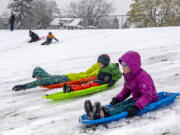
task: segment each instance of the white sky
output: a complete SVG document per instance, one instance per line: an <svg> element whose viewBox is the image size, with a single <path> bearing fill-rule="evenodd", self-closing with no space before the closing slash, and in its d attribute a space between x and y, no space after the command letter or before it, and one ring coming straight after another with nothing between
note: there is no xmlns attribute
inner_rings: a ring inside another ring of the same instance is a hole
<svg viewBox="0 0 180 135"><path fill-rule="evenodd" d="M126 14L126 12L130 9L129 5L130 6L132 0L110 0L113 1L114 6L116 9L115 14L122 15ZM64 9L68 8L69 3L74 0L54 0L57 1L58 4L61 10ZM5 12L7 9L8 2L11 0L0 0L0 14L2 14L4 10Z"/></svg>

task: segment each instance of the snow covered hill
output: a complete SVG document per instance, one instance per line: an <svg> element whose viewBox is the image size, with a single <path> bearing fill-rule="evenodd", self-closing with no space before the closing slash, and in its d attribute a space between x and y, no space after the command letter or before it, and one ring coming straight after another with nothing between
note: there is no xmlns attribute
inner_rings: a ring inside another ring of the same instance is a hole
<svg viewBox="0 0 180 135"><path fill-rule="evenodd" d="M158 91L180 92L180 27L168 27L164 28L129 29L121 30L77 30L73 31L69 30L52 30L53 34L64 43L53 44L49 46L41 46L40 43L44 41L30 44L28 43L28 30L16 30L12 32L5 30L0 30L0 116L0 135L37 135L41 134L46 135L127 135L180 135L180 100L176 100L174 104L158 111L149 113L141 117L136 117L131 119L110 123L106 127L101 125L95 128L86 128L78 123L79 116L84 113L83 108L83 104L86 99L92 100L93 102L99 100L103 105L108 104L112 97L116 95L121 90L123 82L122 78L117 85L117 87L111 90L80 98L63 101L54 102L42 98L43 95L61 91L61 89L46 91L42 88L38 87L36 88L18 92L13 92L11 88L15 85L33 81L32 76L33 69L37 66L43 67L46 70L51 74L64 74L72 72L78 72L83 71L96 62L98 56L103 53L108 53L111 57L111 62L117 62L118 58L124 53L129 50L133 50L138 51L141 55L143 68L149 72L154 80ZM46 35L50 30L35 30L40 36Z"/></svg>

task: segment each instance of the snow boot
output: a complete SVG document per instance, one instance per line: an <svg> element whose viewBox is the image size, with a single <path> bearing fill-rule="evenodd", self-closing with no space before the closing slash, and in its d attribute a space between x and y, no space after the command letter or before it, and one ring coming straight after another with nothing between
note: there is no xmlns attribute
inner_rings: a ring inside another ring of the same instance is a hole
<svg viewBox="0 0 180 135"><path fill-rule="evenodd" d="M63 85L63 92L66 93L66 90L67 86L65 82Z"/></svg>
<svg viewBox="0 0 180 135"><path fill-rule="evenodd" d="M72 89L71 85L67 85L66 88L66 93L68 93L74 90Z"/></svg>
<svg viewBox="0 0 180 135"><path fill-rule="evenodd" d="M91 119L92 119L93 109L93 108L92 104L90 100L86 100L84 104L84 109L87 114L88 118Z"/></svg>
<svg viewBox="0 0 180 135"><path fill-rule="evenodd" d="M100 102L95 102L93 106L93 117L92 118L93 120L101 118L100 117L101 106Z"/></svg>
<svg viewBox="0 0 180 135"><path fill-rule="evenodd" d="M72 91L73 91L73 88L72 90L71 85L67 85L65 82L63 85L63 91L64 93L68 93Z"/></svg>

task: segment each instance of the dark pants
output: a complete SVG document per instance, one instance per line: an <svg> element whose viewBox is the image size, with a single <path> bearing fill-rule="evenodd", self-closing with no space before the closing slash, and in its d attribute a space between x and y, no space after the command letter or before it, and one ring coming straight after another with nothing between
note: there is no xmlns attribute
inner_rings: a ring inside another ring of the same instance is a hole
<svg viewBox="0 0 180 135"><path fill-rule="evenodd" d="M30 43L35 42L40 40L38 39L32 39L28 42Z"/></svg>
<svg viewBox="0 0 180 135"><path fill-rule="evenodd" d="M46 41L41 44L42 45L49 45L52 41L51 37L50 39L49 37Z"/></svg>
<svg viewBox="0 0 180 135"><path fill-rule="evenodd" d="M10 22L10 28L12 32L14 29L14 22Z"/></svg>
<svg viewBox="0 0 180 135"><path fill-rule="evenodd" d="M126 111L127 109L128 108L134 104L135 104L135 101L131 98L129 99L128 99L122 102L118 103L111 107L104 107L108 109L109 109L109 116L111 116L119 114L122 112Z"/></svg>

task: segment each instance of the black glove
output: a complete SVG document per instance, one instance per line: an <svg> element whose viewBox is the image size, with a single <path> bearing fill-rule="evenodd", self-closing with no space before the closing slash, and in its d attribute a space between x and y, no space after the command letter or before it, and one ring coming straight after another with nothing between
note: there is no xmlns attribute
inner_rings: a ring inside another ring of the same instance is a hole
<svg viewBox="0 0 180 135"><path fill-rule="evenodd" d="M13 87L12 90L15 91L25 90L25 85L17 85Z"/></svg>
<svg viewBox="0 0 180 135"><path fill-rule="evenodd" d="M141 110L135 105L130 106L127 110L128 114L128 117L132 117L138 115L138 112Z"/></svg>
<svg viewBox="0 0 180 135"><path fill-rule="evenodd" d="M116 83L114 82L116 81L112 80L108 83L108 87L110 87L114 85Z"/></svg>
<svg viewBox="0 0 180 135"><path fill-rule="evenodd" d="M112 106L113 106L118 103L121 102L116 98L118 97L113 97L110 103Z"/></svg>

